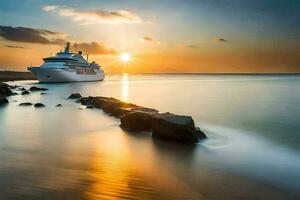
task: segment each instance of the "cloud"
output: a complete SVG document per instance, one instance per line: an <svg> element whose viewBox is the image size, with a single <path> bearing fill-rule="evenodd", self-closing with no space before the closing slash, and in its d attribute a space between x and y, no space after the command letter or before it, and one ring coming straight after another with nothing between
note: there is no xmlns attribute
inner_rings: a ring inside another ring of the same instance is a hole
<svg viewBox="0 0 300 200"><path fill-rule="evenodd" d="M27 47L20 46L12 45L5 45L5 47L12 48L23 49L27 49Z"/></svg>
<svg viewBox="0 0 300 200"><path fill-rule="evenodd" d="M141 42L153 43L160 44L160 41L159 41L152 37L148 36L145 36L139 39L140 43Z"/></svg>
<svg viewBox="0 0 300 200"><path fill-rule="evenodd" d="M72 18L71 19L76 22L81 22L81 24L95 24L99 23L106 24L120 24L125 23L129 24L140 23L144 21L135 13L125 10L108 11L102 10L83 10L71 8L69 7L52 5L48 5L43 7L43 10L47 12L57 12L60 16Z"/></svg>
<svg viewBox="0 0 300 200"><path fill-rule="evenodd" d="M57 9L57 6L51 5L47 5L49 6L44 6L43 9L44 11L49 12L54 10Z"/></svg>
<svg viewBox="0 0 300 200"><path fill-rule="evenodd" d="M214 42L220 43L223 42L227 42L229 41L223 38L216 37L215 39L214 37Z"/></svg>
<svg viewBox="0 0 300 200"><path fill-rule="evenodd" d="M23 27L2 26L0 26L0 37L1 37L6 40L10 41L19 42L31 43L48 44L61 44L65 42L64 37L65 35L61 33L51 31L43 29L38 29Z"/></svg>
<svg viewBox="0 0 300 200"><path fill-rule="evenodd" d="M149 36L146 36L142 38L142 41L148 42L152 42L157 41L155 39Z"/></svg>
<svg viewBox="0 0 300 200"><path fill-rule="evenodd" d="M198 46L193 44L176 44L175 47L178 48L189 48L193 49L198 48Z"/></svg>
<svg viewBox="0 0 300 200"><path fill-rule="evenodd" d="M110 55L108 54L115 55L119 52L117 50L113 48L109 48L104 45L100 43L94 42L90 42L92 43L74 43L71 48L77 51L83 51L84 53L91 54L103 54Z"/></svg>

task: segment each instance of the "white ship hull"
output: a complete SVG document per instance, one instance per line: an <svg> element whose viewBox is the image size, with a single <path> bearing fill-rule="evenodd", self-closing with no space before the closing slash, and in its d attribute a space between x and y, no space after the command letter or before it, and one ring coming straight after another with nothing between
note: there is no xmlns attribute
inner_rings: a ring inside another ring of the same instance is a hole
<svg viewBox="0 0 300 200"><path fill-rule="evenodd" d="M37 78L41 82L46 83L69 82L81 82L96 81L100 81L104 79L104 72L98 64L94 62L94 61L90 63L83 58L81 50L77 53L70 52L70 44L68 41L64 51L60 51L54 56L43 58L44 62L40 67L29 67L28 70L32 72Z"/></svg>
<svg viewBox="0 0 300 200"><path fill-rule="evenodd" d="M28 70L32 72L37 78L41 83L45 83L64 82L86 82L97 81L101 81L103 80L105 76L103 71L102 70L96 71L96 72L92 74L86 73L79 73L75 70L57 69L50 69L38 67L30 67Z"/></svg>

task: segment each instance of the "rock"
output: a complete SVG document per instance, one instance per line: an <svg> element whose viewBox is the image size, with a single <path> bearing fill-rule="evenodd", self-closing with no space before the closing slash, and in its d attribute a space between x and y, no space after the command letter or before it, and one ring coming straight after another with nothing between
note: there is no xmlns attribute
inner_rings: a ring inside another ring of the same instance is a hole
<svg viewBox="0 0 300 200"><path fill-rule="evenodd" d="M41 92L40 94L42 95L46 95L48 93Z"/></svg>
<svg viewBox="0 0 300 200"><path fill-rule="evenodd" d="M9 103L9 102L5 97L1 97L0 95L0 106L4 105Z"/></svg>
<svg viewBox="0 0 300 200"><path fill-rule="evenodd" d="M32 88L31 86L29 90L32 91L45 91L49 89L45 88L39 88L41 87L32 86Z"/></svg>
<svg viewBox="0 0 300 200"><path fill-rule="evenodd" d="M21 86L15 85L9 85L9 89L16 89L20 87Z"/></svg>
<svg viewBox="0 0 300 200"><path fill-rule="evenodd" d="M93 109L95 107L91 105L90 105L85 107L88 109Z"/></svg>
<svg viewBox="0 0 300 200"><path fill-rule="evenodd" d="M27 90L23 87L19 87L18 90L22 91L26 91Z"/></svg>
<svg viewBox="0 0 300 200"><path fill-rule="evenodd" d="M23 102L25 103L20 103L19 106L30 106L34 105L30 102Z"/></svg>
<svg viewBox="0 0 300 200"><path fill-rule="evenodd" d="M195 127L192 117L188 116L177 115L169 113L159 113L157 109L143 107L130 103L123 102L117 99L109 97L80 97L77 101L84 105L88 108L93 108L93 107L101 109L106 113L110 115L115 117L120 118L121 122L120 127L126 130L135 132L142 131L152 131L152 135L153 137L175 142L192 144L198 142L198 139L203 139L207 137L199 128Z"/></svg>
<svg viewBox="0 0 300 200"><path fill-rule="evenodd" d="M33 105L35 106L33 107L39 108L47 106L41 103L37 103Z"/></svg>
<svg viewBox="0 0 300 200"><path fill-rule="evenodd" d="M13 92L9 89L9 85L5 83L0 82L0 96L3 96L4 97L12 95Z"/></svg>
<svg viewBox="0 0 300 200"><path fill-rule="evenodd" d="M196 127L196 128L195 132L199 139L206 139L207 137L205 133L200 130L200 128Z"/></svg>
<svg viewBox="0 0 300 200"><path fill-rule="evenodd" d="M14 92L10 95L14 96L19 94L18 93Z"/></svg>
<svg viewBox="0 0 300 200"><path fill-rule="evenodd" d="M192 117L188 116L175 115L170 113L165 113L161 114L155 115L152 121L152 136L158 138L181 143L194 143L198 142L198 137L199 131L197 131L193 121Z"/></svg>
<svg viewBox="0 0 300 200"><path fill-rule="evenodd" d="M26 90L27 91L24 91L20 94L25 95L31 94L30 93L30 92Z"/></svg>
<svg viewBox="0 0 300 200"><path fill-rule="evenodd" d="M121 118L124 114L128 113L132 109L137 107L137 105L129 103L123 102L114 98L98 97L97 97L93 99L93 104L96 108L100 108L101 109L106 113L112 116L114 116L118 118Z"/></svg>
<svg viewBox="0 0 300 200"><path fill-rule="evenodd" d="M82 97L81 94L77 93L73 93L67 98L70 99L78 99Z"/></svg>
<svg viewBox="0 0 300 200"><path fill-rule="evenodd" d="M121 123L120 127L126 130L133 131L133 132L144 131L150 131L152 128L152 120L154 115L155 114L146 112L140 111L134 111L126 114L122 117L121 118Z"/></svg>
<svg viewBox="0 0 300 200"><path fill-rule="evenodd" d="M81 104L86 106L91 105L93 105L93 101L94 97L83 97L81 98L76 101L77 103L81 103Z"/></svg>
<svg viewBox="0 0 300 200"><path fill-rule="evenodd" d="M131 111L140 111L150 113L156 114L154 113L159 113L159 111L155 109L151 108L141 107L134 107L136 108L132 108Z"/></svg>
<svg viewBox="0 0 300 200"><path fill-rule="evenodd" d="M57 104L56 107L62 107L62 104Z"/></svg>

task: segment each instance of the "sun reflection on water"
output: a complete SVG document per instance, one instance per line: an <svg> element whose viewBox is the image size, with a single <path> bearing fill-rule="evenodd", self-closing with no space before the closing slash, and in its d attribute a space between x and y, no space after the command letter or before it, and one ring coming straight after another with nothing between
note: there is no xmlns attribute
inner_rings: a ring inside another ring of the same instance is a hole
<svg viewBox="0 0 300 200"><path fill-rule="evenodd" d="M127 140L128 138L124 137L123 132L116 132L111 129L111 133L101 137L96 137L95 141L103 140L110 141L109 143L102 143L101 145L97 145L93 156L90 162L89 178L91 182L86 191L86 195L87 199L91 200L98 199L118 199L122 198L127 199L144 199L151 196L151 190L143 180L139 173L135 171L137 163L132 159L130 151L128 148ZM133 198L135 196L138 198Z"/></svg>
<svg viewBox="0 0 300 200"><path fill-rule="evenodd" d="M128 78L128 74L126 73L125 72L122 76L122 80L121 85L122 85L121 92L122 100L126 102L128 102L129 98L128 100L129 92Z"/></svg>

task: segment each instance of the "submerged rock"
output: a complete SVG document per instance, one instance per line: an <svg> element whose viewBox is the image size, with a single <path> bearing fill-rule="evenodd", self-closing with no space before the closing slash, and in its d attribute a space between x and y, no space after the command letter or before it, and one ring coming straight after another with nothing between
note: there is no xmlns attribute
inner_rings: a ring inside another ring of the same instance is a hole
<svg viewBox="0 0 300 200"><path fill-rule="evenodd" d="M4 105L9 103L9 102L5 97L1 97L0 95L0 106Z"/></svg>
<svg viewBox="0 0 300 200"><path fill-rule="evenodd" d="M41 103L37 103L33 105L35 106L33 107L39 108L47 106Z"/></svg>
<svg viewBox="0 0 300 200"><path fill-rule="evenodd" d="M62 104L57 104L56 107L62 107Z"/></svg>
<svg viewBox="0 0 300 200"><path fill-rule="evenodd" d="M29 90L32 91L45 91L49 89L45 88L39 88L41 87L32 86L32 88L31 86Z"/></svg>
<svg viewBox="0 0 300 200"><path fill-rule="evenodd" d="M77 93L73 93L67 98L70 99L78 99L82 97L81 94Z"/></svg>
<svg viewBox="0 0 300 200"><path fill-rule="evenodd" d="M26 90L21 93L22 95L26 95L30 94L30 92Z"/></svg>
<svg viewBox="0 0 300 200"><path fill-rule="evenodd" d="M19 106L30 106L34 105L30 102L23 102L25 103L20 103Z"/></svg>
<svg viewBox="0 0 300 200"><path fill-rule="evenodd" d="M48 93L41 92L40 94L42 95L46 95Z"/></svg>

